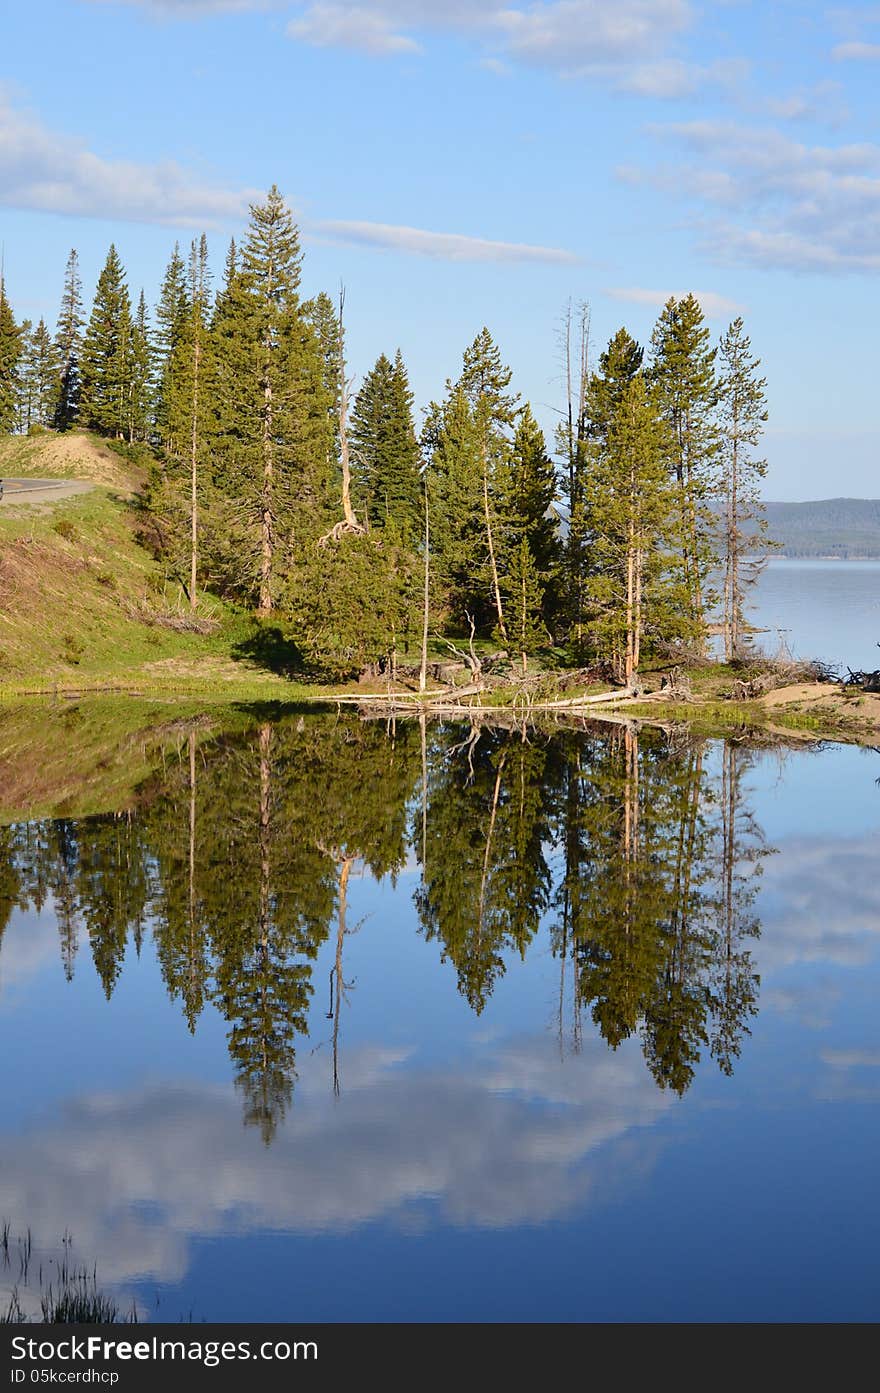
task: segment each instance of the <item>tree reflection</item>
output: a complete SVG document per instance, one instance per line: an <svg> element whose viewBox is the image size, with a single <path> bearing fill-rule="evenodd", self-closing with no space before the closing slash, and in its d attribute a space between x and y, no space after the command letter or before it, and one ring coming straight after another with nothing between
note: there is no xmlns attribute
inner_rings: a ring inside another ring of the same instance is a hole
<svg viewBox="0 0 880 1393"><path fill-rule="evenodd" d="M612 1049L636 1036L657 1085L683 1094L705 1054L730 1074L757 1006L758 981L749 947L760 931L754 905L765 844L747 800L748 750L734 744L709 746L626 725L549 733L476 725L466 734L458 727L401 722L393 730L353 715L305 716L256 711L246 729L223 733L197 720L181 724L176 743L125 813L20 823L0 831L0 941L14 907L53 905L65 977L73 980L78 943L87 938L96 972L109 999L119 983L127 953L150 931L166 988L193 1032L208 1008L221 1015L245 1121L269 1143L292 1103L298 1048L309 1032L315 962L330 935L332 1086L340 1090L341 1014L346 992L344 957L355 868L395 881L411 856L420 871L415 904L420 932L454 971L458 990L475 1013L482 1013L503 977L539 936L560 962L559 1032L564 1047L566 990L573 996L572 1041L576 1049L587 1018Z"/></svg>

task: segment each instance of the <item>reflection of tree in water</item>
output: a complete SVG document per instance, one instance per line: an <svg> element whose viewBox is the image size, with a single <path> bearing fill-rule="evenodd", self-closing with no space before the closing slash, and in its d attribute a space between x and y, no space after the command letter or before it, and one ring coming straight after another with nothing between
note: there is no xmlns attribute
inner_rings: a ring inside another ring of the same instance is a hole
<svg viewBox="0 0 880 1393"><path fill-rule="evenodd" d="M463 744L458 728L437 731L429 767L425 809L425 834L422 846L421 821L413 836L422 866L422 883L416 894L416 904L425 938L441 942L443 960L450 960L457 971L459 989L477 1014L482 1011L504 969L503 953L512 949L524 955L550 899L550 873L544 850L549 833L552 789L547 780L548 741L537 734L530 738L487 728L476 728Z"/></svg>
<svg viewBox="0 0 880 1393"><path fill-rule="evenodd" d="M560 1031L567 971L572 974L575 1045L584 1006L611 1048L637 1034L657 1084L683 1093L706 1049L729 1074L756 1006L757 980L747 944L760 931L753 906L764 846L743 792L749 754L733 744L723 748L719 771L697 742L671 749L665 738L623 727L602 735L474 728L465 739L460 728L403 724L393 731L353 716L266 718L244 733L216 735L196 721L182 726L177 750L125 814L29 823L0 831L0 938L14 905L54 903L65 973L72 979L79 933L84 930L107 997L117 986L128 942L138 948L149 923L166 987L193 1031L208 1004L221 1013L246 1119L269 1142L291 1103L298 1039L307 1034L315 958L332 930L335 935L332 1011L333 1083L338 1090L344 955L351 876L356 865L394 881L406 862L408 833L423 876L415 897L421 930L454 968L460 992L477 1013L483 1011L512 954L523 957L549 910L556 912L550 940L561 964Z"/></svg>
<svg viewBox="0 0 880 1393"><path fill-rule="evenodd" d="M724 747L722 788L707 770L704 747L690 742L676 752L655 736L641 736L627 726L607 739L571 748L562 774L566 819L563 831L564 873L556 900L562 915L556 938L563 953L571 943L576 971L576 1002L590 1007L593 1021L612 1048L637 1032L649 1066L659 1086L685 1092L706 1045L727 1073L755 1008L757 977L744 940L759 933L758 921L749 913L757 890L753 879L765 850L751 815L743 808L742 773L748 757L735 747Z"/></svg>

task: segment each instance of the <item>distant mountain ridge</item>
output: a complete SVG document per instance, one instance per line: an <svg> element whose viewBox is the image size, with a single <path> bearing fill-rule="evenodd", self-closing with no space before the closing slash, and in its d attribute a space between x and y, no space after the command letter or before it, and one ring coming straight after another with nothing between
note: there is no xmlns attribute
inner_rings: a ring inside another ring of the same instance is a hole
<svg viewBox="0 0 880 1393"><path fill-rule="evenodd" d="M793 557L822 557L846 559L880 559L880 499L833 498L825 500L801 502L781 502L767 501L765 505L770 537L782 545L778 554Z"/></svg>

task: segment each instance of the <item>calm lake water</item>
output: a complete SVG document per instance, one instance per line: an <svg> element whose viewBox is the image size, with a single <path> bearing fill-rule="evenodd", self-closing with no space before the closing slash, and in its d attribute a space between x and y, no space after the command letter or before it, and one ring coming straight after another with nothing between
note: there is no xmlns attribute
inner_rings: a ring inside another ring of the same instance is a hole
<svg viewBox="0 0 880 1393"><path fill-rule="evenodd" d="M837 666L844 676L847 668L873 670L880 664L880 561L849 561L773 558L759 578L754 589L753 605L747 614L751 622L770 631L757 637L764 651L775 652L782 637L797 658L818 658Z"/></svg>
<svg viewBox="0 0 880 1393"><path fill-rule="evenodd" d="M95 752L83 787L57 763L25 769L14 753L35 731L0 716L6 787L21 786L40 815L0 829L0 1127L0 1219L32 1240L47 1272L63 1247L97 1270L99 1285L150 1320L878 1320L880 1100L880 760L875 752L840 746L775 753L606 726L545 734L416 725L274 710L187 721L126 737L139 786L125 789L112 756ZM36 1259L22 1282L13 1249L0 1283L38 1309ZM77 712L38 734L43 747L77 749ZM76 815L112 795L112 813Z"/></svg>

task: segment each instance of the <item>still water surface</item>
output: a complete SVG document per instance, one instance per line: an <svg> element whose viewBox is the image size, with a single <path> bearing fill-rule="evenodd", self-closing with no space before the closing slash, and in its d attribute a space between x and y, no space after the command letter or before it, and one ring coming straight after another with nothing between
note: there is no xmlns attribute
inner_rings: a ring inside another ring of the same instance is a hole
<svg viewBox="0 0 880 1393"><path fill-rule="evenodd" d="M148 1319L267 1320L876 1320L880 1314L880 1015L880 763L875 752L839 746L790 754L607 727L549 733L407 725L275 710L202 721L143 737L150 772L103 815L79 816L68 784L63 816L22 819L0 831L0 1214L50 1256L68 1232L76 1255L97 1266L99 1283ZM33 1277L20 1296L36 1305Z"/></svg>
<svg viewBox="0 0 880 1393"><path fill-rule="evenodd" d="M818 658L837 667L845 677L846 668L874 670L880 663L880 561L849 561L787 558L773 558L757 580L747 618L765 632L757 636L759 644L766 652L775 653L782 639L794 656L805 659Z"/></svg>

